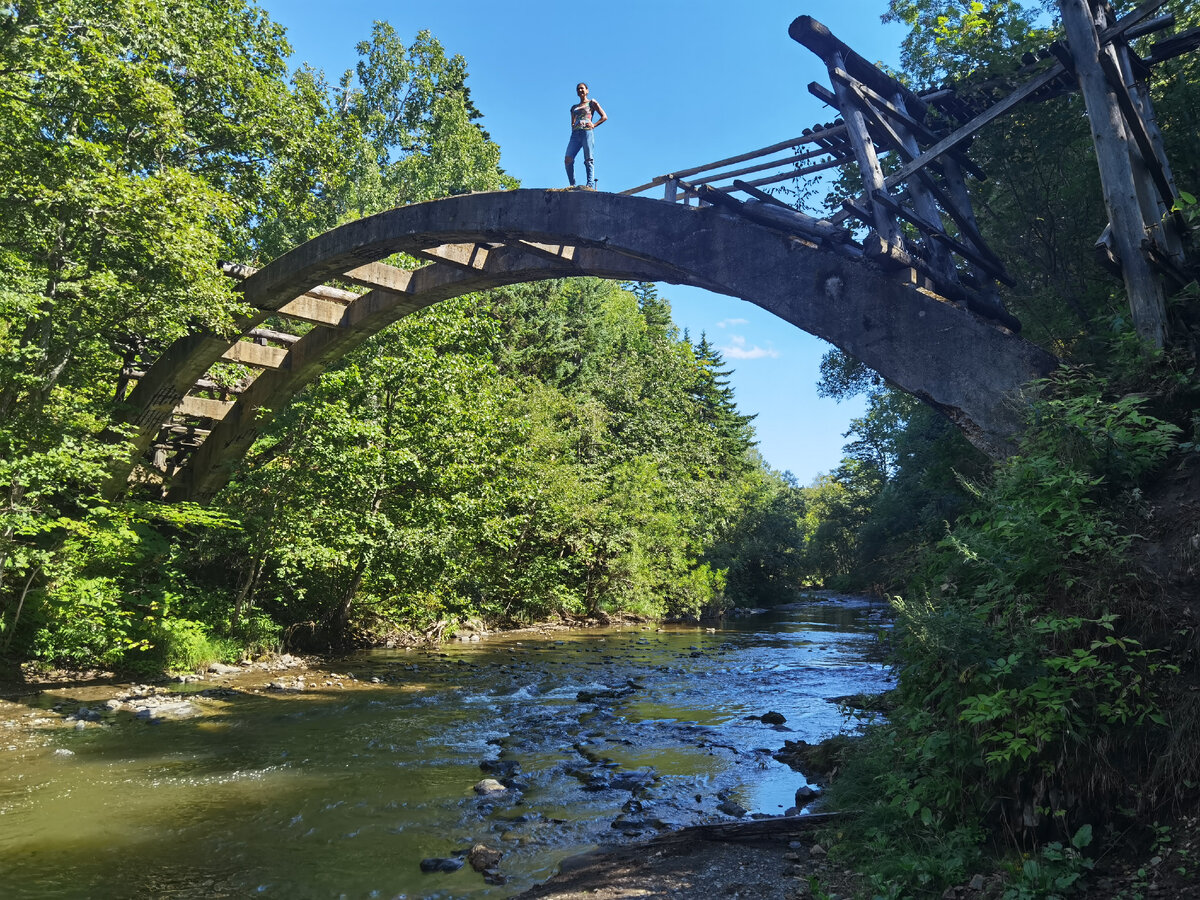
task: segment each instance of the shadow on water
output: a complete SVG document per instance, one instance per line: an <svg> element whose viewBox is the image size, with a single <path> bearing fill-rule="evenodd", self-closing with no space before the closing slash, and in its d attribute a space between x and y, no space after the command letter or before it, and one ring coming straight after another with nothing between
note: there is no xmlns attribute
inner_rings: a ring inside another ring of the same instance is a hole
<svg viewBox="0 0 1200 900"><path fill-rule="evenodd" d="M311 688L299 693L221 692L194 700L198 713L152 725L124 713L78 731L54 725L55 713L34 708L12 721L49 720L42 730L11 726L0 733L0 862L6 897L338 897L505 897L549 876L560 859L602 841L649 836L665 828L725 819L731 801L752 813L782 813L806 779L770 757L788 739L815 740L844 726L832 698L890 686L871 633L880 626L878 605L852 601L812 603L724 624L720 629L674 626L502 635L433 652L373 651L336 663L359 678L353 690ZM502 850L508 885L487 885L468 865L454 873L420 874L418 861L464 851L477 841ZM493 797L477 796L472 786L484 777L502 779L509 789ZM69 691L52 698L68 710L85 695ZM784 716L784 724L763 723L767 711Z"/></svg>

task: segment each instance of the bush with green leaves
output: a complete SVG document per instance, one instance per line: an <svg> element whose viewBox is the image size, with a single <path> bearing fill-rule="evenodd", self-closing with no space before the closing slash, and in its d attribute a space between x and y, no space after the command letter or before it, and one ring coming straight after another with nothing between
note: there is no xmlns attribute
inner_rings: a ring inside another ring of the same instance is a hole
<svg viewBox="0 0 1200 900"><path fill-rule="evenodd" d="M1022 870L1023 890L1067 891L1078 873L1071 841L1092 818L1109 815L1114 797L1128 797L1149 769L1144 748L1166 724L1157 694L1163 679L1179 671L1160 649L1142 644L1134 623L1122 616L1131 534L1124 519L1122 488L1126 491L1159 467L1178 441L1179 428L1145 412L1145 397L1106 397L1095 377L1077 373L1061 376L1034 405L1032 425L1017 454L1000 466L990 480L969 485L977 503L922 558L907 598L894 598L899 681L891 719L875 727L834 795L864 811L852 842L865 864L894 854L886 875L901 884L933 886L958 880L981 851L951 853L949 848L983 840L982 825L1017 849L1057 838Z"/></svg>

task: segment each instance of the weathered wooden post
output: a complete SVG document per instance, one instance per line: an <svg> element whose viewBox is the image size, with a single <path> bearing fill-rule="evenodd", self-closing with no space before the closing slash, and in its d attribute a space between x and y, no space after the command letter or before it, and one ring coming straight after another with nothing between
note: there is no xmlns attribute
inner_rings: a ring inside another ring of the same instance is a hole
<svg viewBox="0 0 1200 900"><path fill-rule="evenodd" d="M1127 292L1134 325L1139 335L1155 347L1162 348L1166 335L1164 291L1143 251L1146 228L1131 161L1130 139L1118 101L1110 87L1100 60L1102 51L1090 0L1059 0L1059 7L1077 77L1084 99L1096 152L1104 198Z"/></svg>

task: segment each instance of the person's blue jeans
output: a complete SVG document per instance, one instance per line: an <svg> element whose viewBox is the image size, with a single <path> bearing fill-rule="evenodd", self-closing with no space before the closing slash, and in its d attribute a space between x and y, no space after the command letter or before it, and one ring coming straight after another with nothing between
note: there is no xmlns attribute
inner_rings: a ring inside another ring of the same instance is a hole
<svg viewBox="0 0 1200 900"><path fill-rule="evenodd" d="M570 185L575 187L574 161L580 149L584 151L584 161L587 178L587 187L595 188L594 163L594 135L592 129L576 129L571 131L571 136L566 151L565 159L566 171Z"/></svg>

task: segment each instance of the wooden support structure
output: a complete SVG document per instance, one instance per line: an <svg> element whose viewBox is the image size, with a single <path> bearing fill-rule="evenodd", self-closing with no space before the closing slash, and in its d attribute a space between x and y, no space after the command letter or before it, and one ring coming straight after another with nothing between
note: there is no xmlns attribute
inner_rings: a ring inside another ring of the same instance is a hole
<svg viewBox="0 0 1200 900"><path fill-rule="evenodd" d="M1014 283L998 256L988 247L976 220L965 177L985 180L986 175L966 154L976 134L1022 104L1040 102L1078 90L1078 63L1071 48L1061 41L1024 56L1018 77L995 76L964 91L952 86L917 94L863 58L812 17L800 16L791 23L788 34L824 60L831 85L810 83L808 92L839 112L841 119L809 128L789 141L664 175L622 193L635 194L661 186L668 202L711 204L845 254L875 260L883 267L904 265L918 271L942 297L966 300L969 308L1012 329L1018 324L1003 308L997 285ZM1095 60L1123 122L1145 238L1137 255L1162 273L1179 280L1183 270L1183 222L1169 210L1177 194L1144 81L1152 65L1200 46L1200 29L1156 44L1146 60L1133 53L1127 42L1174 25L1174 16L1157 14L1164 0L1146 0L1119 20L1109 12L1093 31L1098 46ZM814 219L760 188L806 178L854 163L866 189L861 196L843 200L843 210L817 227ZM1116 268L1130 251L1105 247L1106 256ZM887 175L881 160L888 155L899 161Z"/></svg>
<svg viewBox="0 0 1200 900"><path fill-rule="evenodd" d="M1140 141L1131 136L1138 126L1131 126L1128 116L1143 124L1136 112L1125 112L1117 95L1125 93L1120 71L1100 37L1109 24L1106 9L1094 7L1092 0L1059 0L1059 7L1075 71L1087 109L1110 226L1135 328L1140 337L1154 347L1161 348L1166 340L1165 292L1142 246L1147 239L1145 208L1147 184L1138 185L1132 155L1139 152ZM1138 9L1148 14L1162 5L1152 0Z"/></svg>

